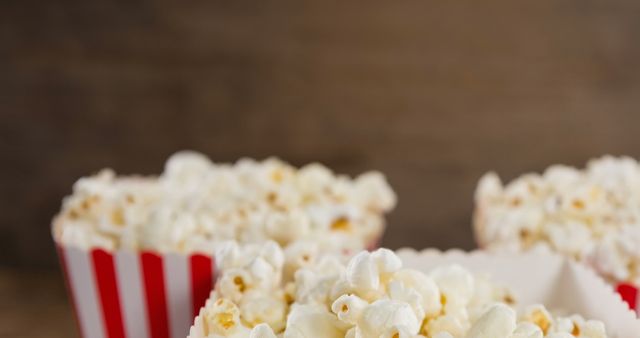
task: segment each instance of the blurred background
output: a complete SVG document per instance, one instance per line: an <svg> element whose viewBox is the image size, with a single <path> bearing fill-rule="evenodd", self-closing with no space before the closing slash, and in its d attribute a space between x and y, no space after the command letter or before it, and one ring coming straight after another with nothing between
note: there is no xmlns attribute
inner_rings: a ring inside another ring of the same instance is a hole
<svg viewBox="0 0 640 338"><path fill-rule="evenodd" d="M580 0L526 3L501 0L488 2L370 1L363 3L284 1L273 2L165 1L10 1L0 1L0 147L3 160L0 172L0 299L0 336L76 337L49 230L49 222L76 179L108 166L123 174L159 174L167 156L180 149L200 150L219 163L245 156L263 158L274 155L297 165L319 161L342 173L355 174L375 168L385 173L401 199L390 219L383 245L393 248L404 246L473 249L470 227L473 191L480 175L494 169L507 181L526 171L540 171L554 162L582 166L589 158L609 153L640 158L640 2L626 0L602 2Z"/></svg>

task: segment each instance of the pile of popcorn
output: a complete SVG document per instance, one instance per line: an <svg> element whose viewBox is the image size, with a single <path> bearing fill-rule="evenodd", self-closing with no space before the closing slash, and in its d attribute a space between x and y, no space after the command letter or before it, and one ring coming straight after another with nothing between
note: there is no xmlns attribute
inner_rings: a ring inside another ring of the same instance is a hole
<svg viewBox="0 0 640 338"><path fill-rule="evenodd" d="M590 161L584 170L558 165L549 167L542 175L527 174L504 186L496 174L488 173L480 181L475 195L476 208L474 219L474 226L478 242L483 248L494 251L552 250L590 264L603 276L613 282L630 282L640 285L640 163L630 158L625 157L617 158L608 156Z"/></svg>
<svg viewBox="0 0 640 338"><path fill-rule="evenodd" d="M124 249L140 250L147 249L163 252L212 252L219 242L232 239L245 243L256 243L271 239L284 246L300 241L311 241L328 250L342 250L354 252L375 244L384 231L384 214L395 206L396 197L383 175L377 172L368 172L354 179L341 175L336 175L320 164L311 164L298 169L274 158L260 162L244 158L233 164L215 164L203 155L193 152L179 152L170 157L162 174L157 177L117 177L112 170L103 170L94 176L82 178L75 183L72 195L65 198L61 212L54 221L54 235L60 243L83 248Z"/></svg>
<svg viewBox="0 0 640 338"><path fill-rule="evenodd" d="M401 260L390 250L382 249L372 252L360 252L345 264L338 258L327 254L314 256L280 250L276 243L240 247L232 242L219 247L215 260L221 263L222 273L210 298L191 328L189 338L247 337L252 338L335 338L339 337L360 338L539 338L543 337L562 338L606 338L604 323L584 319L578 316L564 317L553 316L541 305L530 306L518 316L513 308L514 298L507 289L491 283L488 279L473 275L462 267L455 265L437 268L428 274L415 270L403 268ZM299 269L292 275L286 275L292 264Z"/></svg>

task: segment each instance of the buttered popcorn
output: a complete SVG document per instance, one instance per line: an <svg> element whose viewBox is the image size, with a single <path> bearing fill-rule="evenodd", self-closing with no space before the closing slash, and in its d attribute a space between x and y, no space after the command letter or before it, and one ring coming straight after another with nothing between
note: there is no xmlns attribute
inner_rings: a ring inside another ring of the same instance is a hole
<svg viewBox="0 0 640 338"><path fill-rule="evenodd" d="M65 198L62 210L54 221L54 235L63 244L86 248L152 250L177 252L212 251L218 242L234 239L247 244L272 239L285 246L299 240L307 240L324 249L356 251L376 243L384 229L384 214L394 207L397 197L379 172L368 172L353 179L333 173L321 164L311 164L298 169L276 159L270 159L260 162L244 158L233 164L213 164L203 155L193 152L179 152L169 158L161 175L157 177L119 177L111 170L103 170L94 176L82 178L75 183L72 195Z"/></svg>
<svg viewBox="0 0 640 338"><path fill-rule="evenodd" d="M558 165L550 167L542 175L527 174L503 186L496 174L488 173L481 179L476 192L476 206L474 225L478 241L484 248L495 251L516 251L549 249L590 264L609 280L615 282L631 282L640 285L640 166L637 161L626 157L616 158L608 156L589 162L585 170Z"/></svg>
<svg viewBox="0 0 640 338"><path fill-rule="evenodd" d="M607 336L602 322L585 320L580 316L554 317L541 304L528 307L518 316L512 306L514 299L509 291L471 273L457 265L440 267L427 274L403 267L399 258L390 250L382 249L372 252L360 252L343 265L339 257L328 255L317 257L314 263L299 269L289 278L284 277L285 263L296 259L284 257L292 252L273 255L275 244L265 244L269 249L249 249L252 253L237 256L245 249L220 250L215 259L229 263L206 305L201 311L190 331L189 338L251 337L288 338L538 338L546 337L559 338L567 337L602 338ZM270 262L269 269L257 269L268 274L256 273L254 266L263 264L258 261ZM257 285L254 280L268 281ZM233 287L222 287L229 282ZM270 256L282 257L274 260Z"/></svg>

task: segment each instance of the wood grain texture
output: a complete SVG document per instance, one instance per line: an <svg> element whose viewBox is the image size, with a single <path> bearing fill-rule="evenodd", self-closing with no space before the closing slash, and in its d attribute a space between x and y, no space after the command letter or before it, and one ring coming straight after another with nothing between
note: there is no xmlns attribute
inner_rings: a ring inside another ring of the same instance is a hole
<svg viewBox="0 0 640 338"><path fill-rule="evenodd" d="M26 272L2 268L0 272L0 315L0 337L37 337L70 338L79 336L73 317L71 307L68 303L64 285L61 278L60 274L52 272Z"/></svg>
<svg viewBox="0 0 640 338"><path fill-rule="evenodd" d="M0 174L0 265L50 267L56 263L47 226L76 178L108 166L122 173L158 173L167 155L184 148L200 150L218 161L231 161L243 156L263 158L274 154L297 165L320 160L338 171L353 174L374 168L385 172L401 198L382 244L391 247L473 247L469 226L475 182L486 171L495 170L507 178L556 163L582 165L588 158L606 153L626 154L640 158L640 62L640 1L601 2L580 0L524 3L502 0L485 2L379 1L358 2L244 1L50 1L0 1L0 147L3 159Z"/></svg>

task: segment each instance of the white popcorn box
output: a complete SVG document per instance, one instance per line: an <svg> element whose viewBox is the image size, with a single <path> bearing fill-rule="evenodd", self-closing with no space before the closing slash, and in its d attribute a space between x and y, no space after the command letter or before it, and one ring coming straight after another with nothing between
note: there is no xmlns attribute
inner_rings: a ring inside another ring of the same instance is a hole
<svg viewBox="0 0 640 338"><path fill-rule="evenodd" d="M427 271L444 264L459 264L476 273L491 275L492 280L507 286L514 292L519 306L540 303L553 310L557 310L567 313L578 313L586 318L599 320L605 323L609 337L626 338L640 337L640 321L613 287L586 266L552 253L525 253L517 254L507 253L499 254L476 251L469 253L458 250L451 250L444 253L436 250L425 250L420 252L410 249L402 249L397 252L407 267Z"/></svg>
<svg viewBox="0 0 640 338"><path fill-rule="evenodd" d="M640 317L640 286L629 283L623 283L618 283L614 285L615 289L620 295L625 302L626 302L630 309L635 311L638 317ZM479 234L482 233L481 222L475 221L474 224L474 237L479 249L483 250L482 249L486 248L486 245ZM597 274L597 270L595 273Z"/></svg>
<svg viewBox="0 0 640 338"><path fill-rule="evenodd" d="M441 265L458 264L475 273L489 275L492 280L513 290L519 307L534 304L543 304L552 310L579 314L589 319L604 321L609 337L618 338L640 338L640 321L626 305L619 294L608 284L588 268L554 254L491 254L479 251L469 253L458 250L452 250L445 252L430 249L419 252L412 249L403 249L396 251L406 267L427 272ZM207 338L203 335L204 329L202 308L189 331L189 338Z"/></svg>
<svg viewBox="0 0 640 338"><path fill-rule="evenodd" d="M148 251L134 252L122 250L111 252L100 249L85 250L73 247L58 245L58 253L66 280L70 299L74 309L80 334L84 338L184 338L195 316L204 304L213 286L215 279L215 264L212 256L197 254L162 254Z"/></svg>

